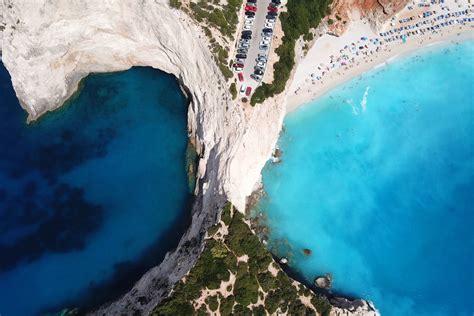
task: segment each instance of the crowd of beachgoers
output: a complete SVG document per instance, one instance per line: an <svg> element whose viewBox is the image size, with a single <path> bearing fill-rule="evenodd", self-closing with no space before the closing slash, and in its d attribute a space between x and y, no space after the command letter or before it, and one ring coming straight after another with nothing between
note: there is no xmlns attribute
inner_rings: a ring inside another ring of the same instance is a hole
<svg viewBox="0 0 474 316"><path fill-rule="evenodd" d="M357 39L348 42L336 52L332 52L326 59L318 60L313 66L310 73L306 72L306 76L305 82L314 84L319 83L324 85L325 78L332 73L346 71L355 66L358 66L362 61L366 61L379 52L390 51L396 46L405 44L416 39L423 44L423 39L443 33L443 29L459 27L473 27L474 17L470 17L474 11L471 4L466 2L462 4L458 4L456 0L448 5L445 4L443 0L427 2L423 1L409 5L405 8L403 14L393 17L379 34L368 32ZM301 92L302 86L298 85L297 89L292 89L293 95L297 95Z"/></svg>
<svg viewBox="0 0 474 316"><path fill-rule="evenodd" d="M463 25L474 22L474 18L468 16L473 12L472 8L454 12L450 12L448 7L441 7L442 12L434 11L428 11L420 15L408 17L398 21L400 26L381 33L379 37L372 38L362 37L357 41L344 46L340 51L340 56L330 55L331 59L329 64L321 63L316 70L310 77L314 80L322 80L325 74L334 69L347 66L356 61L357 57L365 55L368 56L388 47L387 43L396 43L403 44L411 37L428 33L437 33L443 28L458 24ZM395 25L394 20L390 24Z"/></svg>

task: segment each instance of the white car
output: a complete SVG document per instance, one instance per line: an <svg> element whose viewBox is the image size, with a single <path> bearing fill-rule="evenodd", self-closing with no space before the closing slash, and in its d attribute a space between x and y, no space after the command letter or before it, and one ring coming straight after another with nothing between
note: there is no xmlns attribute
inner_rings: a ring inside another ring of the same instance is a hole
<svg viewBox="0 0 474 316"><path fill-rule="evenodd" d="M252 26L250 25L244 25L243 30L251 30Z"/></svg>
<svg viewBox="0 0 474 316"><path fill-rule="evenodd" d="M245 25L252 25L253 24L253 20L247 20L247 18L244 22Z"/></svg>
<svg viewBox="0 0 474 316"><path fill-rule="evenodd" d="M256 65L259 67L260 67L264 68L265 66L265 62L261 61L258 61Z"/></svg>
<svg viewBox="0 0 474 316"><path fill-rule="evenodd" d="M269 45L269 41L267 40L262 40L259 45L262 46L268 46Z"/></svg>
<svg viewBox="0 0 474 316"><path fill-rule="evenodd" d="M259 49L263 51L267 51L269 47L267 46L269 45L261 45L260 44Z"/></svg>
<svg viewBox="0 0 474 316"><path fill-rule="evenodd" d="M265 23L265 28L269 28L273 29L274 25L270 23Z"/></svg>
<svg viewBox="0 0 474 316"><path fill-rule="evenodd" d="M268 41L268 43L271 39L272 38L268 36L264 36L263 39L264 41Z"/></svg>
<svg viewBox="0 0 474 316"><path fill-rule="evenodd" d="M244 97L245 95L246 90L246 86L244 85L242 85L239 91L240 95L240 96Z"/></svg>
<svg viewBox="0 0 474 316"><path fill-rule="evenodd" d="M243 42L241 43L240 43L239 47L244 48L248 48L249 47L249 43Z"/></svg>
<svg viewBox="0 0 474 316"><path fill-rule="evenodd" d="M266 24L270 24L273 25L274 24L274 20L266 19L265 22Z"/></svg>

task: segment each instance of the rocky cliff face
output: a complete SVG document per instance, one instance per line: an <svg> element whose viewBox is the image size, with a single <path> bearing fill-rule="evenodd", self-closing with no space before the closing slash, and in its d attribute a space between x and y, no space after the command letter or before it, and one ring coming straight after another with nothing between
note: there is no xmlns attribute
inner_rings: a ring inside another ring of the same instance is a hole
<svg viewBox="0 0 474 316"><path fill-rule="evenodd" d="M336 35L340 35L346 31L350 24L353 12L358 11L362 17L367 19L371 24L374 29L376 29L395 14L405 7L410 0L334 0L332 6L332 12L330 16L332 23L329 27L329 32Z"/></svg>

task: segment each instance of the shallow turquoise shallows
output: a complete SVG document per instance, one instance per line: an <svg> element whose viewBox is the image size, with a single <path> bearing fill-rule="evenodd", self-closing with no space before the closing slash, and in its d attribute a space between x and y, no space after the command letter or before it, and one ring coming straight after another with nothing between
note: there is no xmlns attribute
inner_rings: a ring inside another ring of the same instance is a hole
<svg viewBox="0 0 474 316"><path fill-rule="evenodd" d="M279 256L290 256L290 266L311 284L316 276L330 273L334 276L333 292L372 300L382 315L474 315L474 41L451 46L431 48L368 73L341 86L314 102L288 115L279 145L283 151L282 164L267 164L264 170L264 184L267 195L260 205L270 229L269 247ZM308 256L302 252L306 247L313 252Z"/></svg>
<svg viewBox="0 0 474 316"><path fill-rule="evenodd" d="M147 269L161 261L167 251L175 247L189 220L190 215L188 187L184 161L187 141L186 118L186 101L173 77L151 68L136 68L120 73L93 75L86 79L79 95L62 109L45 116L30 126L26 125L26 116L15 97L8 74L4 67L0 64L0 251L0 316L18 316L41 315L67 307L79 306L83 311L118 297L131 287Z"/></svg>

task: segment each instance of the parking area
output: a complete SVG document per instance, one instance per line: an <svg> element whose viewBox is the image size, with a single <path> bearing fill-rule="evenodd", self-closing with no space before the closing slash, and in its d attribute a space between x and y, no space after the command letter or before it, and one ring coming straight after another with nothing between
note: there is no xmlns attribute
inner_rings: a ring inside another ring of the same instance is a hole
<svg viewBox="0 0 474 316"><path fill-rule="evenodd" d="M240 37L237 41L236 54L234 57L234 62L233 69L236 74L238 82L239 97L250 97L255 89L261 82L267 68L268 55L270 51L272 42L273 32L278 15L278 11L281 4L281 0L248 0L244 3L245 9L245 13L244 22L239 33Z"/></svg>

